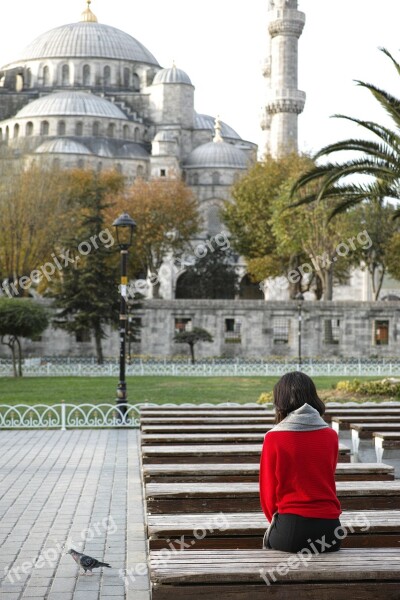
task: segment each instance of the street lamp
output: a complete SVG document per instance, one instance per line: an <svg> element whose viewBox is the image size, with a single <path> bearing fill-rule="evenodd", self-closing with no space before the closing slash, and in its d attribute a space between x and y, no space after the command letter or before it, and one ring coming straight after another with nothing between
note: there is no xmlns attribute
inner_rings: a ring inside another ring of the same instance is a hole
<svg viewBox="0 0 400 600"><path fill-rule="evenodd" d="M302 367L302 306L304 299L304 295L300 292L296 294L295 299L297 301L298 313L298 370L301 371Z"/></svg>
<svg viewBox="0 0 400 600"><path fill-rule="evenodd" d="M127 319L127 301L126 303L128 278L127 277L127 261L128 251L131 245L136 226L135 221L125 212L118 217L113 223L116 230L117 243L120 249L121 278L120 291L120 306L119 323L120 345L119 368L119 381L117 389L117 400L118 418L119 422L124 423L127 410L127 395L125 375L126 345Z"/></svg>

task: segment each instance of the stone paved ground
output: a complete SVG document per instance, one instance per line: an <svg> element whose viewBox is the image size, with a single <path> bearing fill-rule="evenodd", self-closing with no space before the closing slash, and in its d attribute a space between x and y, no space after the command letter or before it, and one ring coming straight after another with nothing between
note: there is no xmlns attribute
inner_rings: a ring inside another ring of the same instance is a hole
<svg viewBox="0 0 400 600"><path fill-rule="evenodd" d="M54 600L146 600L150 598L147 570L143 504L136 430L116 430L32 431L1 431L0 483L0 600L40 599ZM69 555L63 554L70 546L111 564L112 568L97 569L92 576L78 576L78 567Z"/></svg>

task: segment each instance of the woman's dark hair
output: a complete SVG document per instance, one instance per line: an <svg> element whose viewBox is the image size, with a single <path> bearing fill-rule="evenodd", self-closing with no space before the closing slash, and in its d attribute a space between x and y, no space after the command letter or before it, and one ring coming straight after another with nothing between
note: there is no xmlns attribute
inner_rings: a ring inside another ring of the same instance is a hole
<svg viewBox="0 0 400 600"><path fill-rule="evenodd" d="M306 403L318 411L321 416L325 413L325 405L318 396L314 383L310 377L303 373L298 371L294 371L283 375L273 388L273 395L276 414L276 420L279 424L288 414L304 405Z"/></svg>

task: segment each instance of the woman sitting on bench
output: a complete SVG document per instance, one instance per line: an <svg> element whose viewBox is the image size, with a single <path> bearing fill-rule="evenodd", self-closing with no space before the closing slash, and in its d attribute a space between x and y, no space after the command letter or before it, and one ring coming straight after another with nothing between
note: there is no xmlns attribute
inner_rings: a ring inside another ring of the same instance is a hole
<svg viewBox="0 0 400 600"><path fill-rule="evenodd" d="M263 547L294 553L307 549L316 554L323 552L339 551L343 531L339 518L341 511L340 504L336 494L335 473L338 455L338 437L335 431L329 427L321 417L324 413L325 406L318 396L314 383L307 375L301 372L291 372L284 375L275 386L273 392L277 424L265 435L260 464L260 498L263 511L271 524L264 537Z"/></svg>

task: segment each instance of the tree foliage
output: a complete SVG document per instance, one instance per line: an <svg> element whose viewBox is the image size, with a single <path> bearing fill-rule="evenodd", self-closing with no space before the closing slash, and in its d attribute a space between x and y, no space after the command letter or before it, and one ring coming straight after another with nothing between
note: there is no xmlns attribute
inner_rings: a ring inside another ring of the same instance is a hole
<svg viewBox="0 0 400 600"><path fill-rule="evenodd" d="M114 219L122 212L127 211L137 224L133 249L131 255L134 262L130 269L137 274L141 272L147 276L152 276L157 281L156 277L166 255L180 255L189 245L190 241L198 231L200 222L196 200L191 191L182 181L161 178L149 181L139 179L125 192L119 195L109 213L110 219ZM159 288L158 282L154 287L154 296L158 298Z"/></svg>
<svg viewBox="0 0 400 600"><path fill-rule="evenodd" d="M113 232L106 226L106 212L110 207L110 200L113 194L117 194L123 189L124 179L115 171L99 173L92 171L77 170L69 172L68 200L73 220L73 232L69 230L62 240L62 244L68 251L74 262L63 270L60 278L54 281L51 290L58 311L55 325L71 333L80 334L88 330L94 335L98 363L103 363L102 340L105 336L105 325L117 323L119 311L118 276L117 250L114 246Z"/></svg>
<svg viewBox="0 0 400 600"><path fill-rule="evenodd" d="M362 128L372 139L350 138L324 147L316 154L315 159L323 158L328 161L314 167L299 177L292 189L292 198L296 204L307 204L323 199L329 204L331 217L361 203L366 199L383 198L400 199L400 99L370 83L356 81L359 86L369 91L384 110L391 122L391 127L373 121L360 119L343 115L335 115L336 118L346 119ZM394 65L398 75L400 75L400 65L386 49L380 49ZM345 158L333 161L330 156L338 152L345 152ZM317 191L306 189L313 183L318 184ZM396 209L395 217L400 216L400 210Z"/></svg>
<svg viewBox="0 0 400 600"><path fill-rule="evenodd" d="M188 344L190 349L191 359L192 364L195 364L195 360L194 347L196 343L202 342L206 342L210 343L213 342L213 338L211 334L206 330L202 328L195 327L191 330L175 332L174 339L174 343L184 344L182 343Z"/></svg>
<svg viewBox="0 0 400 600"><path fill-rule="evenodd" d="M29 299L4 298L0 298L0 335L1 343L7 345L11 349L14 376L22 376L22 354L20 338L34 338L40 335L49 325L49 318L48 311L41 305Z"/></svg>

